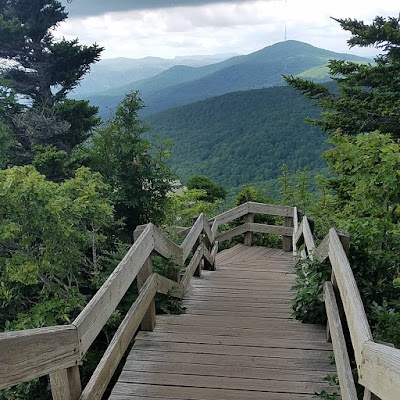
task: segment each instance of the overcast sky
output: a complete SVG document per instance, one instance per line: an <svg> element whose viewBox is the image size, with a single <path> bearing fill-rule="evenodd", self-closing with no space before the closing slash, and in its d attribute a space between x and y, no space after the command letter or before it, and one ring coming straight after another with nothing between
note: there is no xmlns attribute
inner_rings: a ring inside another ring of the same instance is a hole
<svg viewBox="0 0 400 400"><path fill-rule="evenodd" d="M61 0L69 13L69 19L59 26L55 36L71 39L78 37L81 43L88 44L96 42L105 48L102 58L113 58L117 57L140 58L148 56L155 56L167 58L184 55L231 53L247 54L277 42L284 40L286 26L287 38L306 42L316 46L339 52L350 52L362 55L375 55L376 51L369 49L348 49L346 42L348 36L330 17L342 18L351 17L369 22L376 16L398 16L400 11L400 0L216 0L73 0L70 4L65 0Z"/></svg>

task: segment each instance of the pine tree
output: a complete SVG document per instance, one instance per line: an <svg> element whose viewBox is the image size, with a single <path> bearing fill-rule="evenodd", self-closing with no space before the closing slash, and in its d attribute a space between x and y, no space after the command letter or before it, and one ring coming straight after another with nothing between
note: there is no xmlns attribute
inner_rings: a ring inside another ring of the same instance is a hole
<svg viewBox="0 0 400 400"><path fill-rule="evenodd" d="M375 58L374 63L364 64L338 60L330 60L329 68L332 79L337 83L336 87L318 84L291 76L285 78L288 84L304 93L309 98L317 101L323 110L321 120L311 120L313 124L321 126L327 132L339 131L344 134L352 135L378 130L383 133L389 133L396 137L400 137L400 18L387 17L389 18L376 17L370 25L354 19L337 19L342 28L351 33L351 37L348 41L349 46L374 47L383 50L383 54Z"/></svg>

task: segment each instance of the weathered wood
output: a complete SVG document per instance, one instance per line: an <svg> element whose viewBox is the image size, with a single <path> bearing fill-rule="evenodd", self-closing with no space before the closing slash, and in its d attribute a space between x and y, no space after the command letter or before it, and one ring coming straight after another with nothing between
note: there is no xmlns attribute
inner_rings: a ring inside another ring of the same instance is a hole
<svg viewBox="0 0 400 400"><path fill-rule="evenodd" d="M274 225L269 225L257 223L247 223L246 226L249 231L253 232L266 233L280 235L292 236L293 232L293 228L291 227L278 226Z"/></svg>
<svg viewBox="0 0 400 400"><path fill-rule="evenodd" d="M144 316L141 323L141 329L145 331L152 331L156 323L156 313L155 300L153 299L150 304L149 307ZM153 273L153 269L151 256L150 255L140 270L137 276L137 285L139 293L146 281Z"/></svg>
<svg viewBox="0 0 400 400"><path fill-rule="evenodd" d="M220 226L245 215L249 212L247 203L246 203L225 212L215 217L210 221L217 221L218 226Z"/></svg>
<svg viewBox="0 0 400 400"><path fill-rule="evenodd" d="M288 252L292 251L292 243L293 229L291 235L283 235L283 242L282 247L283 251ZM287 227L293 227L293 217L285 217L284 220L284 226Z"/></svg>
<svg viewBox="0 0 400 400"><path fill-rule="evenodd" d="M154 273L147 280L143 286L137 298L129 310L111 341L109 345L82 394L79 400L94 400L101 399L114 373L120 362L132 339L152 301L156 293L157 285L157 278Z"/></svg>
<svg viewBox="0 0 400 400"><path fill-rule="evenodd" d="M371 340L364 343L362 354L361 369L359 375L359 382L378 397L384 400L396 400L400 399L400 349L395 349L391 347L376 343Z"/></svg>
<svg viewBox="0 0 400 400"><path fill-rule="evenodd" d="M211 241L214 241L216 236L217 236L218 228L218 221L216 220L214 220L212 224L211 230L212 234L212 235L213 240Z"/></svg>
<svg viewBox="0 0 400 400"><path fill-rule="evenodd" d="M184 265L183 257L183 253L182 249L162 233L158 228L154 226L153 228L154 244L154 250L159 254L164 257L168 259L173 259L174 263L180 266Z"/></svg>
<svg viewBox="0 0 400 400"><path fill-rule="evenodd" d="M53 400L78 400L81 394L82 390L79 371L79 368L76 364L76 366L51 373L50 376L50 381L52 396Z"/></svg>
<svg viewBox="0 0 400 400"><path fill-rule="evenodd" d="M295 242L294 244L294 238L297 231L299 227L298 226L299 222L298 221L298 214L297 207L294 207L293 210L293 230L292 243L293 255L296 256L297 254L297 246Z"/></svg>
<svg viewBox="0 0 400 400"><path fill-rule="evenodd" d="M148 224L142 224L144 225L139 225L135 228L134 235L134 241L136 241L145 229L146 228Z"/></svg>
<svg viewBox="0 0 400 400"><path fill-rule="evenodd" d="M355 351L355 356L358 370L360 370L362 359L361 353L364 343L373 339L359 291L352 272L349 262L335 229L331 228L329 232L329 257L337 282L346 315L353 347Z"/></svg>
<svg viewBox="0 0 400 400"><path fill-rule="evenodd" d="M214 269L215 271L214 265L214 261L213 257L210 252L206 246L204 246L203 249L203 256L205 260L208 264L208 268L213 271Z"/></svg>
<svg viewBox="0 0 400 400"><path fill-rule="evenodd" d="M182 251L183 263L187 258L188 256L202 232L204 227L204 215L200 214L193 226L181 245Z"/></svg>
<svg viewBox="0 0 400 400"><path fill-rule="evenodd" d="M303 221L302 221L299 226L297 230L293 236L293 243L296 247L297 249L302 244L304 240L303 231Z"/></svg>
<svg viewBox="0 0 400 400"><path fill-rule="evenodd" d="M329 254L329 234L327 234L316 249L315 248L314 254L314 258L320 261L321 262L325 261Z"/></svg>
<svg viewBox="0 0 400 400"><path fill-rule="evenodd" d="M287 217L292 217L293 215L293 207L267 204L252 202L247 202L249 209L248 207L249 212L254 214L273 215Z"/></svg>
<svg viewBox="0 0 400 400"><path fill-rule="evenodd" d="M76 327L71 325L10 332L0 333L0 389L4 388L61 370L75 366L79 359L79 345Z"/></svg>
<svg viewBox="0 0 400 400"><path fill-rule="evenodd" d="M194 272L200 263L203 257L203 245L199 245L194 254L186 269L184 274L181 280L181 283L184 289L185 290L192 276L193 276Z"/></svg>
<svg viewBox="0 0 400 400"><path fill-rule="evenodd" d="M344 230L335 229L336 233L337 233L344 250L347 256L349 256L350 250L350 236L348 232Z"/></svg>
<svg viewBox="0 0 400 400"><path fill-rule="evenodd" d="M307 250L307 254L309 255L310 259L313 259L313 253L315 249L315 245L312 231L309 224L308 218L305 215L302 222L303 226L303 235Z"/></svg>
<svg viewBox="0 0 400 400"><path fill-rule="evenodd" d="M213 262L214 269L215 271L216 263L216 258L218 251L219 244L218 241L215 241L214 244L213 249L212 247L211 255Z"/></svg>
<svg viewBox="0 0 400 400"><path fill-rule="evenodd" d="M365 387L364 393L363 400L382 400L380 399L376 396L376 395L372 393L367 389Z"/></svg>
<svg viewBox="0 0 400 400"><path fill-rule="evenodd" d="M251 231L247 231L244 235L244 245L247 246L251 246L252 244L252 233ZM248 223L254 223L254 214L250 214L250 213L244 216L244 222L247 226Z"/></svg>
<svg viewBox="0 0 400 400"><path fill-rule="evenodd" d="M182 298L183 294L183 290L184 288L182 284L167 278L161 275L157 274L155 274L157 278L157 292L168 295L170 295L177 298Z"/></svg>
<svg viewBox="0 0 400 400"><path fill-rule="evenodd" d="M248 228L246 224L243 224L239 226L227 231L220 234L215 238L215 240L221 243L226 240L228 240L234 237L244 233L248 230Z"/></svg>
<svg viewBox="0 0 400 400"><path fill-rule="evenodd" d="M73 323L78 329L78 333L80 341L80 346L81 357L85 354L105 324L136 277L138 273L154 248L153 235L153 225L149 224L135 243L132 246L123 259Z"/></svg>
<svg viewBox="0 0 400 400"><path fill-rule="evenodd" d="M204 218L203 219L203 231L204 231L206 236L209 243L213 243L214 239L214 236L211 230L211 228L208 221Z"/></svg>
<svg viewBox="0 0 400 400"><path fill-rule="evenodd" d="M338 376L340 387L340 391L342 400L357 400L357 394L345 340L343 330L332 284L330 282L326 282L324 286L324 297L326 309L330 330Z"/></svg>

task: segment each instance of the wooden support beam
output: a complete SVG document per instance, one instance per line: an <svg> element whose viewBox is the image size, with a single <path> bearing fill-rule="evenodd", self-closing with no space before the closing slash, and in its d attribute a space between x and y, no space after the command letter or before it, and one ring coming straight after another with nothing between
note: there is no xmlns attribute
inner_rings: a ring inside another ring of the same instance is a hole
<svg viewBox="0 0 400 400"><path fill-rule="evenodd" d="M292 251L293 246L292 239L292 235L288 236L290 235L286 236L284 234L283 238L282 247L283 251L288 252ZM284 220L284 226L287 227L293 227L293 221L294 223L293 217L285 217Z"/></svg>
<svg viewBox="0 0 400 400"><path fill-rule="evenodd" d="M141 325L141 330L146 331L153 331L156 324L156 313L155 300L153 299L150 304L142 320ZM144 285L146 281L153 273L152 259L150 255L139 272L137 276L137 285L139 293L141 289Z"/></svg>
<svg viewBox="0 0 400 400"><path fill-rule="evenodd" d="M253 235L251 231L247 231L244 235L244 245L247 246L251 246L252 244L252 237ZM250 214L245 215L244 218L244 223L253 223L254 221L254 214L248 213Z"/></svg>
<svg viewBox="0 0 400 400"><path fill-rule="evenodd" d="M79 367L77 365L67 369L60 370L50 374L50 381L52 396L53 400L78 400L82 392L81 380L80 379Z"/></svg>

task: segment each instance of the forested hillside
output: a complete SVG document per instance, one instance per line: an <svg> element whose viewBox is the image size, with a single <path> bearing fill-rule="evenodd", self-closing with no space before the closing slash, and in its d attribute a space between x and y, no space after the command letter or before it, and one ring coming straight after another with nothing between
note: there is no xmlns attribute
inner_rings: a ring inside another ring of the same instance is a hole
<svg viewBox="0 0 400 400"><path fill-rule="evenodd" d="M163 72L157 76L87 97L93 105L99 106L101 115L107 117L109 113L126 93L132 90L139 90L146 106L141 115L147 115L178 106L187 104L215 96L236 91L276 86L285 84L281 74L294 75L304 73L311 78L316 77L318 81L328 79L327 70L322 69L330 59L343 59L366 63L367 59L353 55L337 53L315 47L298 41L288 40L265 48L248 55L234 57L219 63L197 68L181 66L177 66Z"/></svg>
<svg viewBox="0 0 400 400"><path fill-rule="evenodd" d="M325 164L320 155L327 147L325 141L327 137L320 129L311 126L305 122L305 117L315 117L319 115L319 108L310 104L306 99L289 87L275 87L271 88L232 93L178 108L173 109L147 117L146 122L152 127L152 135L173 140L171 164L173 170L184 181L193 174L206 174L229 189L245 183L265 183L272 189L281 171L282 164L286 163L292 171L306 168L313 174L324 172Z"/></svg>

